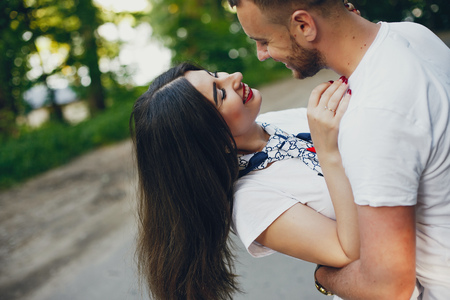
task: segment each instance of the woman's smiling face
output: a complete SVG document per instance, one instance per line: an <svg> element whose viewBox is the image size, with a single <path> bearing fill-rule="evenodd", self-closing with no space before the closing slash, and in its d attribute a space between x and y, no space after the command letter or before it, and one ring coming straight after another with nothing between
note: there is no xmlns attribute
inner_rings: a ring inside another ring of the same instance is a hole
<svg viewBox="0 0 450 300"><path fill-rule="evenodd" d="M230 74L224 72L212 73L205 70L189 71L185 74L186 79L202 94L215 105L229 127L234 138L244 135L247 131L254 123L256 118L259 113L261 105L261 96L258 90L252 89L246 84L242 82L243 75L239 72Z"/></svg>

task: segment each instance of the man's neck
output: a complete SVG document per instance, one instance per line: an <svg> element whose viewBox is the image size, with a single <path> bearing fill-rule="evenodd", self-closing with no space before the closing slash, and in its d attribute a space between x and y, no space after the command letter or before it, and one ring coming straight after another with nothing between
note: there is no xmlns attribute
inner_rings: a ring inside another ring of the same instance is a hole
<svg viewBox="0 0 450 300"><path fill-rule="evenodd" d="M377 35L380 25L371 22L352 13L347 13L335 23L327 22L323 22L320 38L316 46L320 52L324 55L327 67L348 78L354 71L375 39Z"/></svg>

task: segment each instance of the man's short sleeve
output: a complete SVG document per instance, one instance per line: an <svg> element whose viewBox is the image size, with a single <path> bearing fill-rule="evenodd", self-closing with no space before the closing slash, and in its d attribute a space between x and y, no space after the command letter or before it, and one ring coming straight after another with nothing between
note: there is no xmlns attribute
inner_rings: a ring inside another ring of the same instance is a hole
<svg viewBox="0 0 450 300"><path fill-rule="evenodd" d="M346 173L351 183L356 203L360 205L381 206L407 206L416 204L419 185L421 175L426 165L431 146L431 136L423 127L419 126L404 116L385 109L377 108L358 107L349 112L342 121L339 141L339 145Z"/></svg>

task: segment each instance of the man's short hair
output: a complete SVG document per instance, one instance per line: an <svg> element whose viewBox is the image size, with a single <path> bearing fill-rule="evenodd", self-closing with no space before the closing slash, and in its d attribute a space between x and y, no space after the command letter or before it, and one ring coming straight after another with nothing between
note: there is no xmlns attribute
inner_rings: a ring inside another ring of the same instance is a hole
<svg viewBox="0 0 450 300"><path fill-rule="evenodd" d="M324 16L328 15L336 4L343 3L342 0L228 0L229 5L232 7L239 6L242 1L251 1L274 23L281 24L285 24L288 20L289 16L296 10L300 9L309 10L315 10Z"/></svg>

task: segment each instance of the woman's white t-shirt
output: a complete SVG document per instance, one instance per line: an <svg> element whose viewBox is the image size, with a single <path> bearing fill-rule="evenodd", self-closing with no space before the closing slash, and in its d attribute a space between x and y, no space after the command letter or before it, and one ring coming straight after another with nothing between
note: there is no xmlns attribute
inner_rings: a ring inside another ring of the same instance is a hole
<svg viewBox="0 0 450 300"><path fill-rule="evenodd" d="M307 166L299 159L294 158L275 162L266 169L253 171L239 179L235 186L233 221L233 228L251 255L255 257L267 256L275 251L258 243L254 240L277 219L283 213L297 203L302 203L330 218L335 219L334 209L323 177ZM291 134L296 134L309 131L305 108L299 108L276 112L272 112L260 115L257 121L270 123Z"/></svg>

